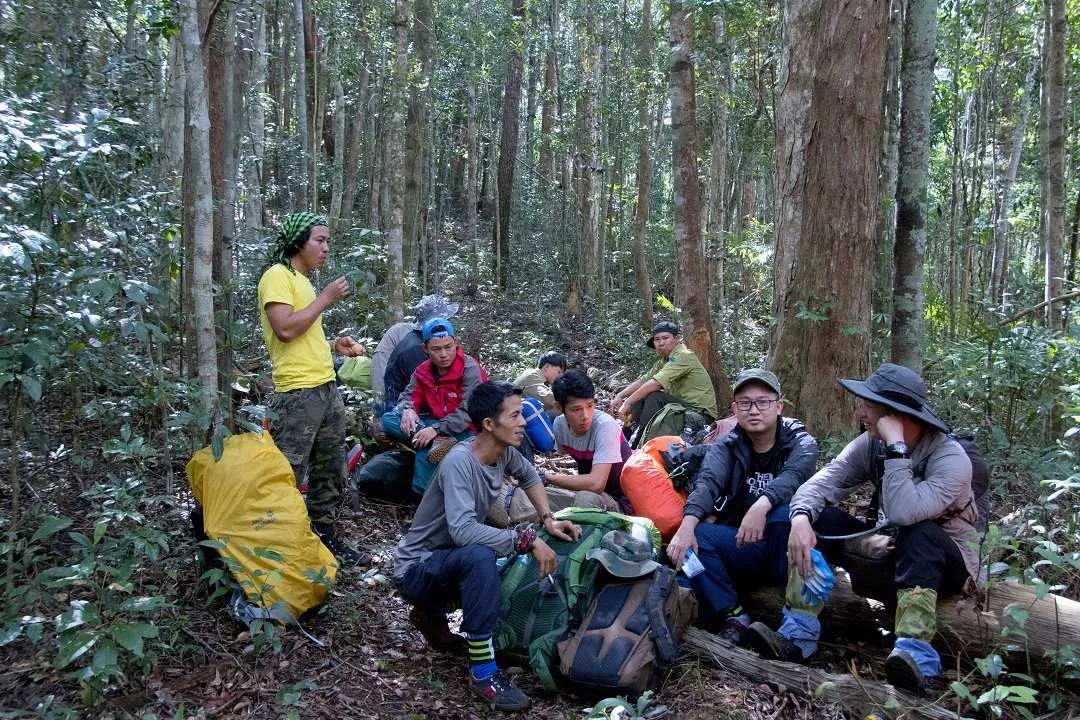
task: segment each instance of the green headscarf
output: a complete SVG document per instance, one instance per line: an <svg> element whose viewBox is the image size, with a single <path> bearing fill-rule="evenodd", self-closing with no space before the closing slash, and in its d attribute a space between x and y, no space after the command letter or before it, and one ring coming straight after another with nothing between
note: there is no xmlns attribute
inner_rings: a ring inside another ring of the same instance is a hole
<svg viewBox="0 0 1080 720"><path fill-rule="evenodd" d="M294 272L290 262L290 255L294 255L299 248L297 245L300 237L303 233L318 225L329 225L326 216L305 212L288 214L284 219L273 244L269 250L268 259L270 265L281 263Z"/></svg>

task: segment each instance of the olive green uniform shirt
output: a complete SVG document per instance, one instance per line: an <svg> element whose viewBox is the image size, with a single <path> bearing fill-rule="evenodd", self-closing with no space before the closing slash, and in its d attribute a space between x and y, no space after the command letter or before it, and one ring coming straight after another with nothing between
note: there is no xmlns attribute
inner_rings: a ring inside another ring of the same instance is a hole
<svg viewBox="0 0 1080 720"><path fill-rule="evenodd" d="M660 358L645 375L646 380L652 379L658 382L665 391L682 399L686 404L704 410L713 418L717 418L717 409L714 388L707 372L694 353L683 342L679 342L666 360Z"/></svg>
<svg viewBox="0 0 1080 720"><path fill-rule="evenodd" d="M526 396L535 398L540 401L546 410L552 410L555 406L555 401L550 387L546 383L540 369L534 368L521 373L515 380L514 384L523 391Z"/></svg>

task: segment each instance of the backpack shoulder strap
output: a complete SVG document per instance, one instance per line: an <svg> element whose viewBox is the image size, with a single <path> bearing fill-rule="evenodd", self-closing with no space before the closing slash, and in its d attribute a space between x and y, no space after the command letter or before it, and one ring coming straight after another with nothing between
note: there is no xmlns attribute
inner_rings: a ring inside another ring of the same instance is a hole
<svg viewBox="0 0 1080 720"><path fill-rule="evenodd" d="M678 648L664 614L664 606L673 582L673 570L662 565L654 572L651 584L646 594L645 603L646 609L650 622L650 632L655 645L658 657L665 666L674 664L678 656Z"/></svg>

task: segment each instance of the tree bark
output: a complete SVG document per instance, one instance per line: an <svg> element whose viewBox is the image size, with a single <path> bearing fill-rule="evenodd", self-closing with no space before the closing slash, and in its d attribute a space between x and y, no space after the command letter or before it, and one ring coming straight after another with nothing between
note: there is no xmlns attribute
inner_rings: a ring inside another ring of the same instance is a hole
<svg viewBox="0 0 1080 720"><path fill-rule="evenodd" d="M549 6L549 22L548 45L546 52L544 82L542 96L540 152L539 157L540 172L542 177L549 182L554 182L553 130L555 125L558 89L557 52L558 4L557 0L552 0Z"/></svg>
<svg viewBox="0 0 1080 720"><path fill-rule="evenodd" d="M514 186L514 177L518 143L519 110L524 59L522 50L525 6L524 0L512 0L511 13L510 53L503 102L502 125L497 185L498 214L493 233L493 252L499 286L505 291L509 286L510 250L510 218Z"/></svg>
<svg viewBox="0 0 1080 720"><path fill-rule="evenodd" d="M881 155L881 177L880 196L882 205L878 221L872 323L877 318L885 318L884 327L874 326L875 335L878 330L889 331L894 306L892 301L895 270L894 254L896 225L896 199L900 126L900 60L903 38L904 0L891 0L886 61L886 81L883 97L883 111L885 122Z"/></svg>
<svg viewBox="0 0 1080 720"><path fill-rule="evenodd" d="M597 110L598 103L600 66L595 34L590 27L582 51L582 73L584 84L579 102L581 122L580 171L580 192L582 213L580 253L581 260L582 292L586 298L596 298L599 290L599 261L600 187L603 169L599 167L600 120Z"/></svg>
<svg viewBox="0 0 1080 720"><path fill-rule="evenodd" d="M937 0L908 0L905 22L901 77L902 98L898 158L898 180L896 193L897 223L894 251L895 267L891 345L891 360L922 374L922 356L924 303L923 277L926 241L926 203L931 135L931 106L934 88L934 70L937 29Z"/></svg>
<svg viewBox="0 0 1080 720"><path fill-rule="evenodd" d="M405 178L403 220L403 247L404 267L407 272L418 271L418 278L423 279L421 251L421 239L423 235L422 210L423 205L424 145L423 140L427 125L428 85L434 62L432 27L434 20L431 0L414 0L413 47L419 61L419 71L411 84L406 130L405 149Z"/></svg>
<svg viewBox="0 0 1080 720"><path fill-rule="evenodd" d="M165 88L164 108L160 118L162 126L162 172L164 176L182 173L184 161L184 131L185 81L183 47L181 38L175 34L169 41L168 64Z"/></svg>
<svg viewBox="0 0 1080 720"><path fill-rule="evenodd" d="M349 138L345 158L345 167L342 206L342 218L349 218L353 216L357 191L358 176L361 154L362 156L369 97L371 50L370 34L366 27L361 28L361 64L355 108L350 121Z"/></svg>
<svg viewBox="0 0 1080 720"><path fill-rule="evenodd" d="M723 407L730 402L731 392L727 377L720 369L718 356L715 351L701 232L701 202L697 155L696 102L693 57L694 14L691 6L673 0L669 20L671 108L674 226L678 282L677 304L691 319L692 329L686 342L708 371L717 395L718 406Z"/></svg>
<svg viewBox="0 0 1080 720"><path fill-rule="evenodd" d="M295 93L297 128L300 152L299 175L291 181L299 191L298 207L305 212L313 209L312 199L309 194L309 180L308 176L311 153L311 143L309 131L307 100L307 87L305 47L305 25L303 0L294 0L296 89Z"/></svg>
<svg viewBox="0 0 1080 720"><path fill-rule="evenodd" d="M182 34L184 48L186 85L186 109L189 143L184 178L185 185L190 185L192 202L193 262L190 293L192 298L194 335L188 342L196 347L195 359L202 396L202 412L211 417L215 414L217 381L217 362L215 345L212 279L213 251L213 203L210 166L210 124L207 93L206 64L202 48L197 0L182 0Z"/></svg>
<svg viewBox="0 0 1080 720"><path fill-rule="evenodd" d="M652 174L652 115L650 103L650 86L648 79L651 73L652 27L652 15L651 0L643 0L639 44L639 71L641 78L638 87L638 140L637 197L633 226L633 254L637 292L640 305L638 324L645 331L651 329L654 321L653 294L649 275L645 242L650 207Z"/></svg>
<svg viewBox="0 0 1080 720"><path fill-rule="evenodd" d="M1047 223L1045 257L1045 299L1054 298L1062 294L1062 279L1064 268L1065 144L1066 130L1065 101L1066 4L1064 0L1049 0L1049 24L1046 43L1048 73L1046 86L1047 106ZM1046 323L1052 330L1063 329L1062 303L1052 301L1046 308Z"/></svg>
<svg viewBox="0 0 1080 720"><path fill-rule="evenodd" d="M845 432L851 427L851 402L835 381L838 376L865 376L869 363L869 337L875 237L879 207L877 166L882 138L882 104L888 4L869 0L794 0L784 5L784 53L776 115L777 210L774 315L777 319L770 365L784 381L786 396L799 408L805 421L823 435Z"/></svg>
<svg viewBox="0 0 1080 720"><path fill-rule="evenodd" d="M250 66L249 92L245 93L247 126L249 143L245 166L245 209L244 214L247 242L255 242L261 234L263 225L263 168L265 148L265 114L262 97L267 75L267 27L265 9L260 2L253 5L255 13L253 45Z"/></svg>
<svg viewBox="0 0 1080 720"><path fill-rule="evenodd" d="M386 233L388 245L387 277L388 289L388 309L392 323L400 321L404 315L403 236L403 171L404 163L402 143L398 129L404 125L406 117L406 103L405 92L408 76L407 38L408 12L408 0L395 0L395 10L393 20L395 35L394 73L390 91L389 126L385 134L386 161L383 170L389 189L389 211L386 220Z"/></svg>

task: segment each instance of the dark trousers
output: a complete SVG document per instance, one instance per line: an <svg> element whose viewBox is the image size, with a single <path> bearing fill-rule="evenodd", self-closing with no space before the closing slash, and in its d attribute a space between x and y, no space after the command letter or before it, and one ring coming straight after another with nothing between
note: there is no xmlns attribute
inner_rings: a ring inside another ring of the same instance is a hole
<svg viewBox="0 0 1080 720"><path fill-rule="evenodd" d="M736 539L738 528L729 525L700 523L694 532L698 543L698 557L706 570L690 580L690 587L707 608L715 613L729 610L739 605L736 584L748 588L763 586L784 586L788 573L787 545L790 528L788 520L788 504L773 509L767 516L763 539L755 543L737 546Z"/></svg>
<svg viewBox="0 0 1080 720"><path fill-rule="evenodd" d="M637 423L643 429L663 407L670 403L676 403L682 405L687 405L685 401L677 396L658 389L631 406L631 416L633 421Z"/></svg>
<svg viewBox="0 0 1080 720"><path fill-rule="evenodd" d="M434 551L428 559L411 567L397 585L401 596L411 604L444 612L453 607L460 607L463 612L461 631L471 636L489 636L494 633L499 618L500 602L500 582L495 553L490 547L479 545L469 545L463 547Z"/></svg>
<svg viewBox="0 0 1080 720"><path fill-rule="evenodd" d="M954 540L934 520L925 520L913 525L895 528L895 548L887 561L891 564L896 589L920 587L936 590L940 595L953 594L961 591L968 576L966 565ZM873 523L856 518L834 507L826 507L812 527L820 535L846 535L873 527ZM817 547L831 564L844 566L843 540L819 540Z"/></svg>

